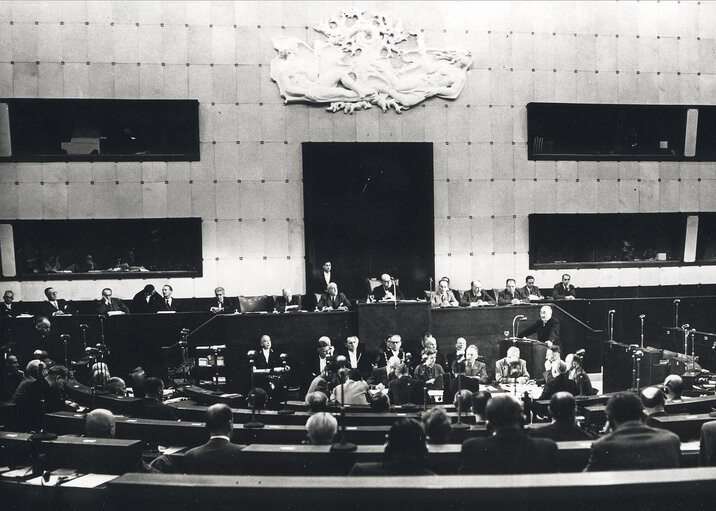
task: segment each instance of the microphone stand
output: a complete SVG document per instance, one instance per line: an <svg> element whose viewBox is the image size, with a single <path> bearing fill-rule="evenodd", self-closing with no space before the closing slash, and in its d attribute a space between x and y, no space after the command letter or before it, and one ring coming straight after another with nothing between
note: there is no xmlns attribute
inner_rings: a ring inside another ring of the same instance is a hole
<svg viewBox="0 0 716 511"><path fill-rule="evenodd" d="M251 402L252 410L251 421L245 424L244 423L244 428L252 429L256 429L263 428L264 424L259 421L255 419L256 407L256 395L254 392ZM254 383L254 377L256 350L251 350L247 353L251 370L250 374L251 376L251 392L255 388Z"/></svg>
<svg viewBox="0 0 716 511"><path fill-rule="evenodd" d="M469 425L462 422L462 410L461 381L461 377L465 372L463 364L463 370L457 373L457 379L458 383L457 388L457 404L458 420L456 424L452 424L452 429L459 430L465 429L469 429ZM460 369L460 366L457 368Z"/></svg>
<svg viewBox="0 0 716 511"><path fill-rule="evenodd" d="M64 359L64 365L69 368L68 349L68 342L70 338L70 334L62 334L60 337L63 343Z"/></svg>
<svg viewBox="0 0 716 511"><path fill-rule="evenodd" d="M633 368L632 366L633 387L638 394L640 385L640 366L639 362L643 356L643 352L639 348L637 345L630 345L632 352Z"/></svg>
<svg viewBox="0 0 716 511"><path fill-rule="evenodd" d="M644 349L644 320L645 316L646 315L643 314L639 315L640 321L640 347Z"/></svg>
<svg viewBox="0 0 716 511"><path fill-rule="evenodd" d="M609 338L609 341L614 341L613 335L614 323L614 318L615 310L609 310L608 313Z"/></svg>
<svg viewBox="0 0 716 511"><path fill-rule="evenodd" d="M688 360L688 342L689 330L688 330L690 326L689 324L685 324L680 327L683 331L684 335L684 355Z"/></svg>
<svg viewBox="0 0 716 511"><path fill-rule="evenodd" d="M676 298L673 302L675 307L675 327L677 327L678 329L679 321L679 307L680 299Z"/></svg>
<svg viewBox="0 0 716 511"><path fill-rule="evenodd" d="M30 436L30 440L33 442L39 442L57 439L57 435L46 431L46 419L45 412L46 414L45 397L45 384L44 363L41 362L38 366L38 370L40 374L40 378L37 382L40 386L40 401L41 423L41 427L40 432L35 433Z"/></svg>
<svg viewBox="0 0 716 511"><path fill-rule="evenodd" d="M83 354L85 349L86 351L87 346L86 333L87 329L89 328L88 325L84 323L79 325L79 327L82 331L83 335Z"/></svg>
<svg viewBox="0 0 716 511"><path fill-rule="evenodd" d="M398 309L397 308L397 286L395 280L396 279L392 279L393 285L393 292L394 310Z"/></svg>
<svg viewBox="0 0 716 511"><path fill-rule="evenodd" d="M517 336L517 332L516 328L520 321L527 318L523 315L518 315L513 318L513 334L512 339L513 345L515 345Z"/></svg>
<svg viewBox="0 0 716 511"><path fill-rule="evenodd" d="M345 397L344 394L346 381L341 381L341 404L340 417L341 427L340 442L332 445L330 451L333 452L341 452L345 453L357 450L357 446L354 444L346 441ZM341 356L337 358L338 363L342 357L345 363L345 357Z"/></svg>
<svg viewBox="0 0 716 511"><path fill-rule="evenodd" d="M287 363L287 354L282 352L279 356L282 363L284 369L284 373L282 377L283 383L285 403L283 408L279 409L277 413L280 415L288 415L293 414L296 412L288 407L288 385L287 376L290 369Z"/></svg>

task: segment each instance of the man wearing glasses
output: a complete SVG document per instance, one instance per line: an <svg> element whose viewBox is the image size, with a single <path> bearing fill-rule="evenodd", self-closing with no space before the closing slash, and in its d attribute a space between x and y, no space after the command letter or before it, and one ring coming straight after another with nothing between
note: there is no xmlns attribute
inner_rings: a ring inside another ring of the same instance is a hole
<svg viewBox="0 0 716 511"><path fill-rule="evenodd" d="M574 286L569 282L571 278L569 274L564 274L560 283L555 284L552 295L554 300L571 299L575 299L576 297L575 290Z"/></svg>
<svg viewBox="0 0 716 511"><path fill-rule="evenodd" d="M387 274L383 274L381 277L381 285L376 288L373 292L374 298L377 301L381 301L404 300L404 295L398 287L396 282Z"/></svg>

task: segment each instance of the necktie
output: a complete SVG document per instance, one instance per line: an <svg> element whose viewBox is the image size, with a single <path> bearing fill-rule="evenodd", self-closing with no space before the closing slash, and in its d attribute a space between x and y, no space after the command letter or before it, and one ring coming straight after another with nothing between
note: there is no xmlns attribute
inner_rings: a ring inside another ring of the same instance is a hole
<svg viewBox="0 0 716 511"><path fill-rule="evenodd" d="M166 299L165 300L167 308L171 307L170 306L170 302L168 298Z"/></svg>

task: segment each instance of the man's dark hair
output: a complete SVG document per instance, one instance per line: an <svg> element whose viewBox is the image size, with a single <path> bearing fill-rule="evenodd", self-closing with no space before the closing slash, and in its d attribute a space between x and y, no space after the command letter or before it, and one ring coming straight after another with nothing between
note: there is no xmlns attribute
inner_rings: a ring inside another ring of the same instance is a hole
<svg viewBox="0 0 716 511"><path fill-rule="evenodd" d="M455 394L454 403L456 409L462 413L468 413L472 405L472 392L466 389L462 389L457 393Z"/></svg>
<svg viewBox="0 0 716 511"><path fill-rule="evenodd" d="M307 398L309 409L312 412L322 412L327 411L327 396L323 392L318 391L314 391Z"/></svg>
<svg viewBox="0 0 716 511"><path fill-rule="evenodd" d="M520 403L511 394L500 394L491 398L487 404L485 413L488 421L494 430L505 427L521 426L523 422L522 411Z"/></svg>
<svg viewBox="0 0 716 511"><path fill-rule="evenodd" d="M47 297L49 290L53 289L53 287L51 286L44 289L44 293Z"/></svg>
<svg viewBox="0 0 716 511"><path fill-rule="evenodd" d="M451 421L444 408L440 407L435 407L423 413L421 419L426 433L432 443L440 444L444 444L448 443L452 429L451 425Z"/></svg>
<svg viewBox="0 0 716 511"><path fill-rule="evenodd" d="M491 393L486 391L481 391L473 393L472 400L472 407L473 413L477 415L484 416L487 404L492 397Z"/></svg>
<svg viewBox="0 0 716 511"><path fill-rule="evenodd" d="M630 392L621 392L611 396L608 401L606 407L606 416L611 423L622 423L624 422L643 419L643 409L642 404L637 396Z"/></svg>
<svg viewBox="0 0 716 511"><path fill-rule="evenodd" d="M389 399L387 395L380 392L371 396L369 405L372 411L380 413L388 412L390 408L390 403Z"/></svg>
<svg viewBox="0 0 716 511"><path fill-rule="evenodd" d="M151 284L147 284L143 289L144 293L152 293L155 291L155 287Z"/></svg>
<svg viewBox="0 0 716 511"><path fill-rule="evenodd" d="M348 377L350 380L357 381L361 381L362 379L362 374L360 370L356 368L352 368L348 373Z"/></svg>
<svg viewBox="0 0 716 511"><path fill-rule="evenodd" d="M144 385L145 395L152 397L161 397L164 385L161 379L156 377L150 377L145 380Z"/></svg>
<svg viewBox="0 0 716 511"><path fill-rule="evenodd" d="M207 409L206 420L206 427L211 435L220 434L231 433L232 411L228 405L222 403L218 403L211 406Z"/></svg>
<svg viewBox="0 0 716 511"><path fill-rule="evenodd" d="M47 371L47 375L50 376L69 378L70 374L69 370L65 366L61 365L52 365Z"/></svg>
<svg viewBox="0 0 716 511"><path fill-rule="evenodd" d="M419 462L424 462L427 457L427 450L425 433L420 422L411 418L401 418L394 422L388 434L387 443L384 453L384 457L387 462L398 459L413 459Z"/></svg>
<svg viewBox="0 0 716 511"><path fill-rule="evenodd" d="M533 279L534 281L534 277L532 275L528 275L525 280L526 284L530 279Z"/></svg>
<svg viewBox="0 0 716 511"><path fill-rule="evenodd" d="M553 419L558 420L573 420L575 416L576 406L576 402L572 394L568 392L562 391L554 394L550 399L549 408L550 413Z"/></svg>
<svg viewBox="0 0 716 511"><path fill-rule="evenodd" d="M550 350L554 353L560 353L561 355L561 349L559 345L556 345L554 344L548 348Z"/></svg>
<svg viewBox="0 0 716 511"><path fill-rule="evenodd" d="M511 281L516 284L516 283L515 279L509 278L508 278L505 285L507 286Z"/></svg>
<svg viewBox="0 0 716 511"><path fill-rule="evenodd" d="M249 393L247 397L247 403L250 407L253 404L257 410L261 410L265 408L268 400L268 396L266 391L262 388L258 387L254 387Z"/></svg>
<svg viewBox="0 0 716 511"><path fill-rule="evenodd" d="M640 392L640 399L642 403L645 408L656 408L660 406L664 407L665 401L665 397L663 392L661 388L651 387L647 387Z"/></svg>

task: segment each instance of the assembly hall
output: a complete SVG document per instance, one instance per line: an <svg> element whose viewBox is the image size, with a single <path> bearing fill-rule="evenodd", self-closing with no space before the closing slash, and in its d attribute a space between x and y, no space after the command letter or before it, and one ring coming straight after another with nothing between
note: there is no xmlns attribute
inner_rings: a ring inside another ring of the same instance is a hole
<svg viewBox="0 0 716 511"><path fill-rule="evenodd" d="M0 1L0 489L3 510L244 510L311 511L328 505L350 510L436 509L711 510L716 493L716 174L716 2L648 0L558 1L17 1Z"/></svg>

